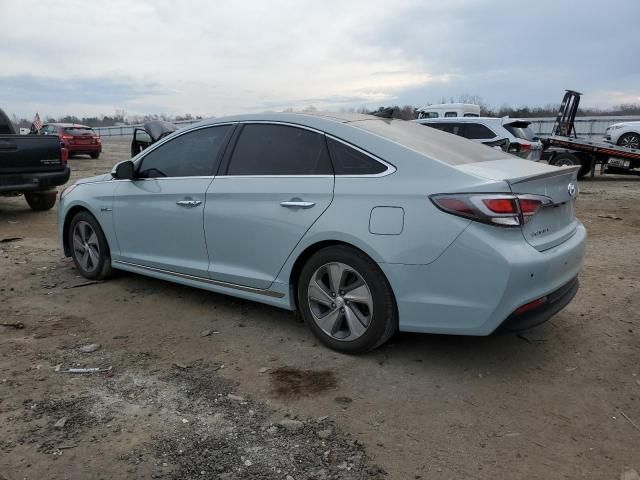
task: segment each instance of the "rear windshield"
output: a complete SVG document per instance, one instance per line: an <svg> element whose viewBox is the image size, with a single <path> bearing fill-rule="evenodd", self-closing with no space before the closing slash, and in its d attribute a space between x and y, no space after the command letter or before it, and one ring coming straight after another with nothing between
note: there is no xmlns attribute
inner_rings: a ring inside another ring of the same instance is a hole
<svg viewBox="0 0 640 480"><path fill-rule="evenodd" d="M453 165L457 165L502 159L506 157L503 152L433 128L425 128L421 123L401 120L371 119L359 121L350 122L349 125L357 127L397 143L426 156ZM392 159L387 159L392 163Z"/></svg>
<svg viewBox="0 0 640 480"><path fill-rule="evenodd" d="M530 141L538 140L534 132L529 126L529 122L517 122L519 123L505 124L504 126L511 134L518 138Z"/></svg>
<svg viewBox="0 0 640 480"><path fill-rule="evenodd" d="M64 132L69 134L72 135L90 135L95 133L92 128L86 127L64 127Z"/></svg>

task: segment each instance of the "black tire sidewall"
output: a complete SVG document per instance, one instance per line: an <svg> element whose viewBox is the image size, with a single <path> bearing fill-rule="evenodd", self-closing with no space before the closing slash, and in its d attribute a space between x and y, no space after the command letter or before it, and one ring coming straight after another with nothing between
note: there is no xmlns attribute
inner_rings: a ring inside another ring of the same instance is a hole
<svg viewBox="0 0 640 480"><path fill-rule="evenodd" d="M24 193L27 203L32 210L39 211L44 211L49 210L56 204L57 195L55 191L44 191L40 192L28 192Z"/></svg>
<svg viewBox="0 0 640 480"><path fill-rule="evenodd" d="M67 239L71 252L71 256L76 267L85 278L93 280L104 278L110 269L110 253L107 241L101 228L95 217L88 212L79 212L71 220L67 233ZM90 224L97 236L100 249L100 256L97 268L93 272L88 272L82 268L76 257L75 251L73 248L73 232L76 226L80 221L84 221Z"/></svg>
<svg viewBox="0 0 640 480"><path fill-rule="evenodd" d="M371 350L385 341L397 328L397 316L395 302L391 289L384 275L377 265L365 255L358 250L345 246L331 246L323 249L315 253L306 263L302 269L297 286L298 305L303 318L316 337L325 345L337 351L350 354L361 353ZM373 315L371 322L366 331L360 338L348 342L335 339L327 335L314 321L308 303L308 286L312 275L321 266L332 262L341 262L355 269L363 278L371 291L373 299Z"/></svg>
<svg viewBox="0 0 640 480"><path fill-rule="evenodd" d="M581 165L581 163L579 159L573 155L571 154L566 153L562 153L555 156L553 160L553 165L556 166L561 166L563 161L570 161L565 165L572 165L576 166Z"/></svg>

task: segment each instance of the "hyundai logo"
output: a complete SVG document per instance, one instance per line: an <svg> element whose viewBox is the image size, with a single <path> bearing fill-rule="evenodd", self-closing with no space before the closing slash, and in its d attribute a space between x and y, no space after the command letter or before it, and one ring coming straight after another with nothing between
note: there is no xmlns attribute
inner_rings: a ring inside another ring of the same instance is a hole
<svg viewBox="0 0 640 480"><path fill-rule="evenodd" d="M569 193L570 197L575 198L577 194L577 188L575 184L573 183L569 183L567 187L568 193Z"/></svg>

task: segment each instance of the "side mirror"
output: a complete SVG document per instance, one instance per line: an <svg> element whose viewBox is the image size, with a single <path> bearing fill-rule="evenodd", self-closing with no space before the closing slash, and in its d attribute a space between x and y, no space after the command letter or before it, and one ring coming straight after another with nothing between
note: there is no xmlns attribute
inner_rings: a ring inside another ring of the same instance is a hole
<svg viewBox="0 0 640 480"><path fill-rule="evenodd" d="M111 174L114 179L125 180L127 179L130 180L134 178L135 167L133 161L127 160L117 164L112 170Z"/></svg>

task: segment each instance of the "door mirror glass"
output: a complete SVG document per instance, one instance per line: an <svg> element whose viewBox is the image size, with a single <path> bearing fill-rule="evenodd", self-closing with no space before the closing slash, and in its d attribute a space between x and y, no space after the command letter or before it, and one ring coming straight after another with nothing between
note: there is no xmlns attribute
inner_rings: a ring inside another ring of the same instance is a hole
<svg viewBox="0 0 640 480"><path fill-rule="evenodd" d="M133 162L129 160L117 164L114 168L111 173L113 178L123 180L127 179L131 180L134 176L135 167Z"/></svg>

